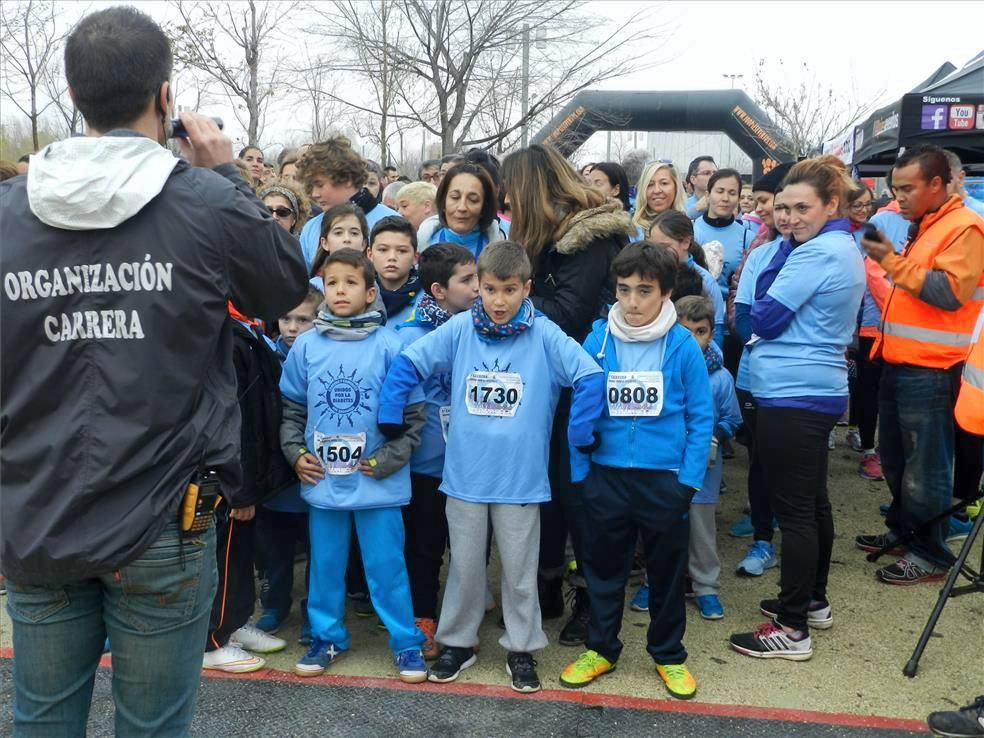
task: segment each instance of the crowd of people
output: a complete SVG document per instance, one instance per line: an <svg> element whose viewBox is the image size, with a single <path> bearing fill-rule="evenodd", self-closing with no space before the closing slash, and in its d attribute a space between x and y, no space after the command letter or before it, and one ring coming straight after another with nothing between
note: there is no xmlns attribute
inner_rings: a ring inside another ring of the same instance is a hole
<svg viewBox="0 0 984 738"><path fill-rule="evenodd" d="M650 613L646 647L670 696L688 700L698 692L684 646L688 597L705 620L725 618L715 510L736 442L747 447L748 514L727 532L751 541L734 572L752 578L779 566L778 596L761 601L762 626L730 636L730 647L744 656L806 661L818 646L812 631L833 627L830 568L835 523L826 485L834 427L843 423L862 478L887 482L886 531L857 534L858 549L898 554L877 576L887 586L941 581L955 559L948 544L968 536L972 504L947 517L953 502L979 498L984 428L984 361L970 357L984 307L984 217L963 189L964 166L953 153L929 145L907 149L895 161L882 203L832 156L781 164L753 181L700 155L684 171L663 160L647 164L634 188L619 162L596 162L577 170L550 145L530 145L503 158L477 148L422 163L414 178L363 159L343 136L281 151L274 166L255 145L232 157L231 144L208 118L185 113L181 160L160 146L168 136L170 53L159 27L136 10L115 8L88 15L67 40L66 76L92 135L53 144L18 167L4 167L3 218L4 540L0 555L15 629L15 723L23 729L54 704L68 722L85 716L45 670L45 648L73 643L69 676L93 675L93 642L124 658L151 632L169 672L154 704L133 708L138 695L120 687L118 720L191 720L197 669L253 672L289 643L276 635L296 610L302 623L296 675L320 676L352 648L345 614L379 618L401 681L447 683L478 660L481 621L498 608L508 682L522 694L541 689L535 653L549 646L542 620L564 618L559 644L583 649L558 676L564 687L581 688L616 668L624 608ZM125 44L145 82L108 104L101 67L108 43ZM163 628L138 600L149 592L179 620ZM31 461L44 446L66 461L39 475ZM70 618L56 600L71 588L82 605ZM487 577L494 544L501 575L495 588ZM31 516L41 498L54 517ZM164 583L164 561L181 567ZM49 378L73 394L49 392Z"/></svg>

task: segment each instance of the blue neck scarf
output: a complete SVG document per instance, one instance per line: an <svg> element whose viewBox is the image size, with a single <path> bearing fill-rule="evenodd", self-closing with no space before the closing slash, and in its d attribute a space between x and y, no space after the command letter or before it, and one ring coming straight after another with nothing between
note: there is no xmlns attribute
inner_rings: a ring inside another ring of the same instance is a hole
<svg viewBox="0 0 984 738"><path fill-rule="evenodd" d="M477 225L476 227L466 234L458 234L449 228L445 227L436 232L432 238L431 244L444 242L451 243L463 246L471 251L477 260L486 245L486 240L484 234Z"/></svg>
<svg viewBox="0 0 984 738"><path fill-rule="evenodd" d="M755 294L755 300L762 300L775 280L792 251L800 244L791 238L782 240L776 253L765 269L761 272L756 281ZM846 218L830 219L816 235L818 236L828 232L841 231L850 234L850 220Z"/></svg>
<svg viewBox="0 0 984 738"><path fill-rule="evenodd" d="M517 313L508 323L500 325L493 322L491 318L486 314L481 300L476 300L471 309L473 324L481 340L488 343L492 343L516 336L528 329L533 323L535 311L532 301L526 297Z"/></svg>

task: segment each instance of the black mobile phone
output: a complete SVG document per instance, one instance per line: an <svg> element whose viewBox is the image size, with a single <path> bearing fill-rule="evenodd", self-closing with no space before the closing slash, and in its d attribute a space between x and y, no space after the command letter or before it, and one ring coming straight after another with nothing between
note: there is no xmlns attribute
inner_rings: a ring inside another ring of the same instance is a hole
<svg viewBox="0 0 984 738"><path fill-rule="evenodd" d="M170 138L187 138L187 132L183 123L180 119L172 119L171 123L172 127L170 134ZM213 117L210 119L214 121L221 131L224 127L223 119L217 117Z"/></svg>
<svg viewBox="0 0 984 738"><path fill-rule="evenodd" d="M865 224L864 229L863 238L870 240L877 241L881 240L881 234L875 226L869 224Z"/></svg>

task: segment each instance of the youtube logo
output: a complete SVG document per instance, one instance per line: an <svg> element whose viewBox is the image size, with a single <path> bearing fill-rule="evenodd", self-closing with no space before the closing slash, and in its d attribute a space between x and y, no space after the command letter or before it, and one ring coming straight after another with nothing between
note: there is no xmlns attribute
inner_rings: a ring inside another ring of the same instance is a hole
<svg viewBox="0 0 984 738"><path fill-rule="evenodd" d="M952 104L949 110L949 121L948 128L951 130L968 130L974 128L975 109L975 105L968 105Z"/></svg>

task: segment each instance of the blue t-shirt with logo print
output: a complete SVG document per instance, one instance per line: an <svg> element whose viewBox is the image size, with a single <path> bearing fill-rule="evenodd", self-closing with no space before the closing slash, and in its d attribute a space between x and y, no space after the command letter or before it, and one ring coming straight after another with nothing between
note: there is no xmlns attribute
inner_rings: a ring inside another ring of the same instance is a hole
<svg viewBox="0 0 984 738"><path fill-rule="evenodd" d="M360 340L341 341L319 333L317 327L297 337L284 365L280 386L282 395L293 402L306 405L305 446L327 467L334 465L335 474L329 473L316 485L301 484L301 496L309 505L320 508L353 510L400 506L408 503L410 498L409 464L382 480L366 476L356 469L350 472L344 466L357 466L356 451L360 459L367 459L388 440L378 431L377 420L379 393L389 368L402 349L402 344L394 329L382 326ZM407 404L423 402L423 392L416 387Z"/></svg>

